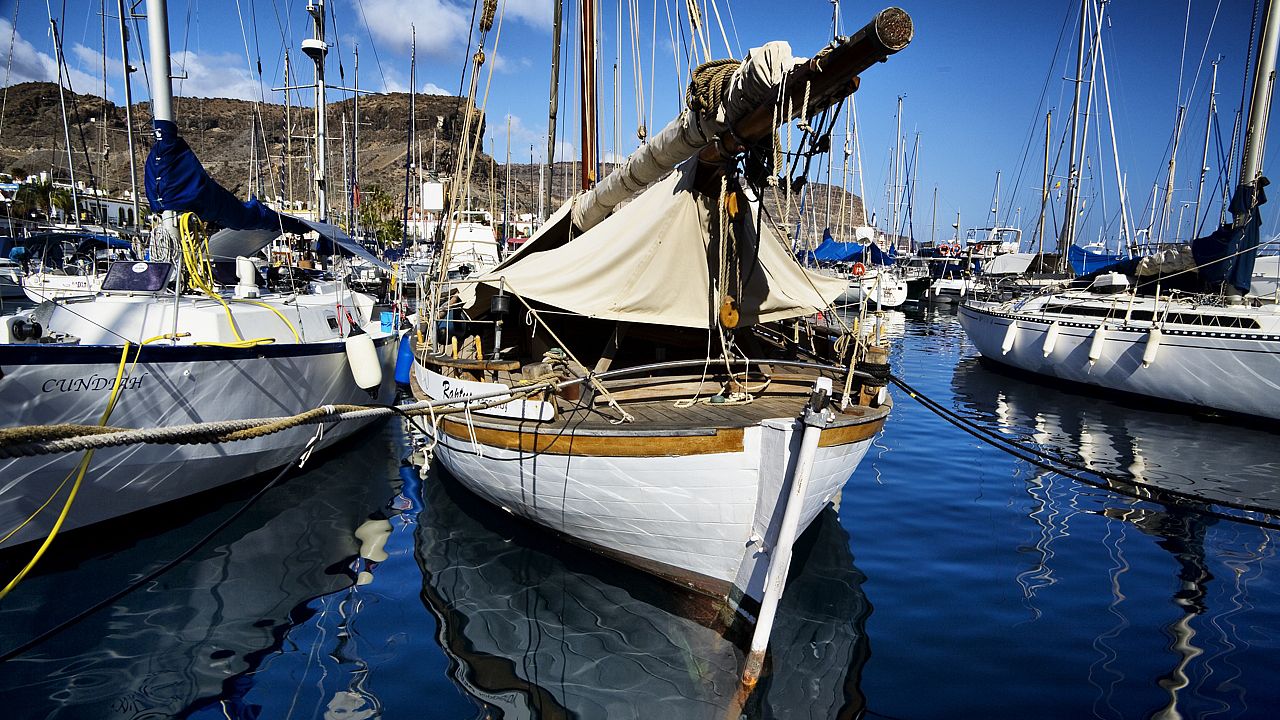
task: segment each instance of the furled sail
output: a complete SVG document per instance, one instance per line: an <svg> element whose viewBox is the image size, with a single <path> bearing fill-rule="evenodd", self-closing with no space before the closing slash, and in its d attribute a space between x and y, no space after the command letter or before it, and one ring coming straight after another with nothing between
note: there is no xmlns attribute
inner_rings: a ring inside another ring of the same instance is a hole
<svg viewBox="0 0 1280 720"><path fill-rule="evenodd" d="M145 188L152 211L193 212L205 222L236 230L270 230L299 233L309 232L309 228L295 218L277 213L252 196L248 202L241 202L230 192L216 183L208 174L188 144L178 133L176 124L172 121L154 120L155 141L145 164Z"/></svg>
<svg viewBox="0 0 1280 720"><path fill-rule="evenodd" d="M1259 244L1261 217L1259 207L1266 202L1265 187L1269 182L1264 178L1258 178L1256 189L1242 185L1237 188L1229 208L1235 218L1244 218L1243 222L1225 225L1210 235L1192 241L1191 245L1201 280L1209 284L1228 284L1244 295L1250 291L1257 249ZM1250 205L1249 199L1256 194L1255 202Z"/></svg>

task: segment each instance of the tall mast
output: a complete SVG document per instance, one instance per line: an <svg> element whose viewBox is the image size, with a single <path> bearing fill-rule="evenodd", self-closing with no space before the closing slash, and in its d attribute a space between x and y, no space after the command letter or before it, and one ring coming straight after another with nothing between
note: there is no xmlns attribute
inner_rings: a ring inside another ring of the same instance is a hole
<svg viewBox="0 0 1280 720"><path fill-rule="evenodd" d="M358 167L359 127L360 123L359 114L359 98L360 94L358 78L358 44L353 49L353 88L353 117L350 180L350 200L352 208L351 228L354 235L358 238L360 233L359 212L359 189L358 182L359 176Z"/></svg>
<svg viewBox="0 0 1280 720"><path fill-rule="evenodd" d="M285 157L287 188L287 198L288 206L291 212L296 209L294 205L294 185L292 167L293 163L292 142L293 137L290 92L291 94L291 67L289 53L286 47L284 55L285 128L286 132L285 136L286 148Z"/></svg>
<svg viewBox="0 0 1280 720"><path fill-rule="evenodd" d="M1078 145L1082 143L1078 128L1082 91L1085 47L1089 20L1089 7L1091 0L1081 0L1080 27L1071 121L1071 144L1069 154L1069 171L1064 223L1064 227L1058 243L1058 270L1066 268L1068 249L1074 242L1078 197L1079 170L1078 159Z"/></svg>
<svg viewBox="0 0 1280 720"><path fill-rule="evenodd" d="M405 166L405 196L403 212L402 245L408 245L409 225L410 182L414 151L416 76L416 28L411 27L410 87L409 92L409 112Z"/></svg>
<svg viewBox="0 0 1280 720"><path fill-rule="evenodd" d="M1199 224L1201 205L1206 174L1209 169L1207 162L1208 157L1210 137L1214 118L1216 114L1216 87L1219 59L1212 61L1212 68L1211 83L1205 129L1202 157L1193 224L1192 236L1199 235Z"/></svg>
<svg viewBox="0 0 1280 720"><path fill-rule="evenodd" d="M1052 110L1046 113L1044 158L1042 192L1042 198L1037 235L1039 240L1038 253L1038 269L1043 272L1043 256L1045 223L1046 211L1050 193L1049 185L1050 175L1050 151Z"/></svg>
<svg viewBox="0 0 1280 720"><path fill-rule="evenodd" d="M1280 13L1269 2L1266 11L1264 35L1260 47L1244 143L1239 184L1254 191L1261 170L1266 135L1269 118L1270 102L1275 80L1277 49L1280 45ZM1251 198L1249 209L1234 218L1237 225L1250 216L1253 203Z"/></svg>
<svg viewBox="0 0 1280 720"><path fill-rule="evenodd" d="M596 22L596 0L583 0L581 4L581 78L582 82L581 165L581 189L585 191L593 187L597 179L597 72L597 60L595 32Z"/></svg>
<svg viewBox="0 0 1280 720"><path fill-rule="evenodd" d="M897 243L899 216L898 193L899 184L901 179L902 149L901 118L904 95L899 95L897 100L896 127L894 157L894 164L892 172L892 185L890 202L891 222L890 230L893 234L895 244Z"/></svg>
<svg viewBox="0 0 1280 720"><path fill-rule="evenodd" d="M560 53L562 29L562 14L563 0L553 0L553 25L551 78L548 123L548 133L546 162L550 170L547 181L543 188L542 205L543 209L540 213L540 219L545 219L544 212L549 212L551 206L552 188L554 181L555 146L556 136L556 123L558 108L559 78L560 72Z"/></svg>
<svg viewBox="0 0 1280 720"><path fill-rule="evenodd" d="M327 175L326 164L327 104L325 78L325 61L328 49L325 40L326 21L324 11L324 0L313 0L306 6L313 22L313 38L303 39L301 47L304 53L312 60L315 67L314 81L316 157L315 161L314 188L316 203L316 217L319 222L328 222L326 179Z"/></svg>
<svg viewBox="0 0 1280 720"><path fill-rule="evenodd" d="M52 14L52 9L50 4L49 12L58 68L58 83L59 95L69 167L71 194L73 205L73 222L78 226L80 221L79 200L74 165L74 155L69 132L69 124L65 100L65 91L63 83L64 71L64 59L61 39L59 35L57 23Z"/></svg>
<svg viewBox="0 0 1280 720"><path fill-rule="evenodd" d="M147 0L147 14L148 46L153 66L150 78L151 106L153 125L161 121L173 122L172 74L166 0ZM162 214L162 224L172 243L169 257L173 263L175 278L171 333L172 343L176 345L179 341L178 331L179 311L183 285L183 263L177 261L177 213L173 210L165 210Z"/></svg>
<svg viewBox="0 0 1280 720"><path fill-rule="evenodd" d="M117 0L122 56L123 80L127 138L131 193L134 220L133 225L135 233L140 232L141 221L135 162L132 115L132 99L130 75L134 70L129 63L128 32L126 22L125 0Z"/></svg>

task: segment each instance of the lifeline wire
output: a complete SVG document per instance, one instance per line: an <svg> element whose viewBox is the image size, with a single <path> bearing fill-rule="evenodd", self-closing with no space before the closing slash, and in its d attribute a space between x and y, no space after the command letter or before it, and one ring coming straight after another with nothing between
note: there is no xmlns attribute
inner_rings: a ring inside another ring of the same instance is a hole
<svg viewBox="0 0 1280 720"><path fill-rule="evenodd" d="M1140 481L1133 477L1096 470L1012 440L961 416L920 392L892 373L888 379L927 409L953 425L994 447L1027 462L1081 483L1138 499L1167 505L1171 503L1158 497L1164 496L1174 499L1193 501L1195 505L1184 509L1210 516L1264 528L1280 530L1280 522L1262 520L1213 510L1214 504L1249 512L1255 512L1270 516L1273 512L1244 504L1223 500L1211 501L1191 493L1157 487ZM1158 496L1143 495L1138 488L1147 489ZM1132 489L1114 487L1111 482L1128 486ZM1102 480L1096 480L1079 473L1086 473Z"/></svg>

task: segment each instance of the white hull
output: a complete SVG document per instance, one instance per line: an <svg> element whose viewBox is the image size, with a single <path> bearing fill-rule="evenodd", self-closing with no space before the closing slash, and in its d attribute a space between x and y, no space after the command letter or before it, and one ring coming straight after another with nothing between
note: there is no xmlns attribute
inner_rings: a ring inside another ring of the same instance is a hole
<svg viewBox="0 0 1280 720"><path fill-rule="evenodd" d="M355 384L342 339L308 343L278 343L243 349L153 343L143 346L136 365L126 369L118 404L107 423L114 427L147 428L232 419L288 416L325 404L368 403L371 397ZM220 444L142 445L98 450L61 531L110 519L235 481L293 461L317 429L313 424L250 440ZM8 411L0 426L39 426L60 423L97 424L106 406L122 355L120 345L0 344L0 405ZM0 460L0 538L34 515L36 519L0 543L0 548L40 539L48 534L66 496L67 487L41 512L36 511L76 469L83 452ZM393 391L392 372L397 337L369 324L368 329L377 342L383 377L378 400L387 403ZM339 423L327 428L321 445L329 445L359 429L359 423ZM106 303L86 303L81 311L110 309ZM247 330L255 324L251 313L242 312ZM199 309L188 308L189 318L198 319ZM133 345L129 357L132 362L139 346Z"/></svg>
<svg viewBox="0 0 1280 720"><path fill-rule="evenodd" d="M907 282L894 274L885 274L872 272L857 278L850 278L849 288L841 297L842 302L857 304L865 301L874 303L881 308L895 308L904 304L907 298Z"/></svg>
<svg viewBox="0 0 1280 720"><path fill-rule="evenodd" d="M1054 317L1013 311L1010 305L976 303L962 306L958 318L978 351L985 357L1008 366L1062 380L1238 413L1280 419L1280 335L1252 330L1206 327L1198 330L1164 327L1155 359L1147 367L1142 366L1149 336L1149 323L1125 324L1117 320L1109 322L1099 358L1091 365L1089 356L1097 319L1060 320L1051 353L1046 356L1043 349ZM1004 351L1006 336L1013 322L1018 324L1011 349Z"/></svg>
<svg viewBox="0 0 1280 720"><path fill-rule="evenodd" d="M4 265L0 267L0 298L21 298L25 297L22 286L21 276L14 266Z"/></svg>
<svg viewBox="0 0 1280 720"><path fill-rule="evenodd" d="M740 593L760 601L771 549L781 520L783 492L799 449L803 426L794 418L769 419L743 429L741 442L729 452L667 450L641 456L634 454L530 452L484 443L460 421L444 422L435 455L464 486L495 505L613 557L668 578L737 600ZM803 529L839 492L865 455L880 422L849 443L823 437L803 505L799 527ZM622 427L607 433L621 444L641 438L661 441L652 428L631 434ZM420 385L432 371L415 364L415 373ZM526 439L536 423L523 424ZM716 436L717 430L706 430L695 435ZM587 442L582 433L574 433L582 447Z"/></svg>
<svg viewBox="0 0 1280 720"><path fill-rule="evenodd" d="M21 289L25 296L34 303L71 298L79 298L93 296L102 288L103 275L65 275L37 272L26 276Z"/></svg>

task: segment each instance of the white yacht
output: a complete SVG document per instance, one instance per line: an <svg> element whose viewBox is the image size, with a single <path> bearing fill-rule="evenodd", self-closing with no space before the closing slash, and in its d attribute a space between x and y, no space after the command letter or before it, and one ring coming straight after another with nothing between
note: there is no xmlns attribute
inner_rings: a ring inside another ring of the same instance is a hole
<svg viewBox="0 0 1280 720"><path fill-rule="evenodd" d="M1053 289L1026 299L997 302L969 302L960 310L960 322L983 357L1032 373L1139 395L1269 419L1280 419L1280 312L1272 297L1251 294L1261 222L1260 205L1265 201L1261 143L1255 140L1266 136L1280 24L1280 15L1269 1L1264 42L1258 56L1239 183L1230 206L1233 222L1188 246L1130 261L1132 273L1100 272L1083 288Z"/></svg>

